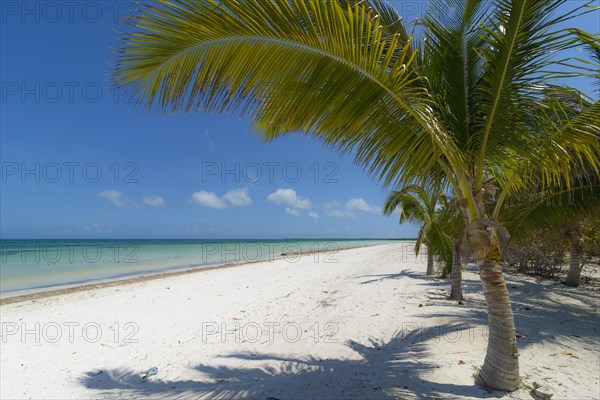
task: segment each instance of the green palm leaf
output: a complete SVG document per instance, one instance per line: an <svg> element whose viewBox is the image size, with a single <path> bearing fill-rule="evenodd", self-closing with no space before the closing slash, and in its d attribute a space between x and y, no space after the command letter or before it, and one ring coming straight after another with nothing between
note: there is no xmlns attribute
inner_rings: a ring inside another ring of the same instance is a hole
<svg viewBox="0 0 600 400"><path fill-rule="evenodd" d="M476 188L482 185L485 171L493 171L497 175L504 175L503 179L507 179L506 159L529 159L528 148L538 147L545 152L544 157L553 157L561 151L554 146L539 147L537 137L527 133L536 131L547 123L536 110L540 109L539 103L544 94L544 89L548 83L564 75L552 70L552 66L561 62L557 55L573 46L572 36L565 30L557 30L552 27L573 17L579 8L567 14L556 15L556 10L566 1L562 0L497 0L493 17L486 21L483 29L485 45L480 51L485 64L482 84L478 85L477 90L478 117L474 119L475 131L473 143L478 153L476 167ZM500 163L501 169L495 166Z"/></svg>
<svg viewBox="0 0 600 400"><path fill-rule="evenodd" d="M590 77L595 78L595 84L598 88L595 90L600 92L600 35L596 34L592 34L576 28L572 28L567 30L575 35L587 50L592 59L590 60L582 58L576 58L576 61L580 63L584 69L588 71Z"/></svg>
<svg viewBox="0 0 600 400"><path fill-rule="evenodd" d="M368 11L365 4L348 5L345 9L336 2L298 1L242 1L221 3L210 1L188 3L179 1L161 2L159 7L148 7L135 23L135 31L124 36L115 77L120 84L127 85L146 107L156 106L160 111L197 110L228 112L236 110L252 114L255 126L268 140L289 132L301 132L319 139L344 153L356 150L356 161L388 184L427 179L427 175L444 153L458 164L459 154L432 111L433 105L420 79L409 68L415 57L409 37L405 42L402 34L391 37L380 26L380 17Z"/></svg>
<svg viewBox="0 0 600 400"><path fill-rule="evenodd" d="M545 175L550 184L581 162L597 166L598 144L590 140L597 129L595 107L577 121L571 117L566 123L548 117L560 114L562 105L543 101L549 75L544 71L554 61L547 55L573 46L573 33L551 30L551 26L572 16L551 17L561 0L496 0L491 8L487 2L433 0L432 10L444 10L439 19L425 18L427 44L415 43L396 11L383 0L354 1L278 0L268 2L207 0L192 2L162 0L156 7L146 6L120 44L114 76L117 82L130 88L144 106L170 112L199 110L249 114L255 126L267 140L298 131L344 153L353 154L356 162L387 185L403 186L414 183L427 187L450 184L460 198L465 198L471 220L477 217L473 196L489 179L504 186L510 181L518 189L528 181L520 176L534 164L547 164Z"/></svg>
<svg viewBox="0 0 600 400"><path fill-rule="evenodd" d="M486 0L452 0L450 1L435 1L430 4L430 11L425 17L423 24L426 29L425 34L423 72L434 89L438 101L448 105L447 110L443 111L444 119L449 131L453 133L461 148L467 148L470 144L470 138L472 131L471 121L475 115L474 90L481 79L483 70L483 63L477 52L483 45L483 41L479 25L486 12Z"/></svg>
<svg viewBox="0 0 600 400"><path fill-rule="evenodd" d="M438 207L446 202L446 197L439 187L431 192L429 192L422 187L417 185L410 185L398 191L394 191L389 194L386 199L383 206L383 215L391 215L396 209L400 209L399 223L412 222L420 225L419 233L415 247L416 254L418 255L423 242L428 241L433 238L433 231L438 229L436 221L436 214ZM436 238L440 236L438 231Z"/></svg>
<svg viewBox="0 0 600 400"><path fill-rule="evenodd" d="M538 194L528 194L516 197L512 204L506 206L501 216L503 222L516 236L527 237L546 230L559 230L562 226L570 224L580 218L587 216L600 217L600 185L597 181L594 185L579 186L568 190L556 190Z"/></svg>

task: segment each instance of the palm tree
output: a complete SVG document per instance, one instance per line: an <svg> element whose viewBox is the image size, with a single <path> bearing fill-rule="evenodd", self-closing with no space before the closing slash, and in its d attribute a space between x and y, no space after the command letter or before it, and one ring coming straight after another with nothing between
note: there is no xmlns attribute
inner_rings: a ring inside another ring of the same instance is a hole
<svg viewBox="0 0 600 400"><path fill-rule="evenodd" d="M451 288L450 299L457 300L463 300L462 281L462 271L463 267L462 262L462 246L463 242L462 238L454 238L453 249L453 254L451 272L451 280L452 284Z"/></svg>
<svg viewBox="0 0 600 400"><path fill-rule="evenodd" d="M508 205L504 208L501 218L510 229L522 236L539 234L545 230L560 231L562 236L569 246L569 270L564 283L569 286L576 287L580 285L581 280L583 225L581 220L597 218L600 214L600 181L597 176L581 173L579 178L584 177L585 182L581 182L578 186L570 188L555 188L551 190L537 192L528 192L514 195L507 201Z"/></svg>
<svg viewBox="0 0 600 400"><path fill-rule="evenodd" d="M400 214L399 223L410 222L420 224L417 240L415 246L415 252L418 257L422 244L425 242L427 246L427 266L426 275L434 275L433 242L438 243L438 249L440 246L439 242L445 239L445 234L436 220L437 214L437 208L446 201L445 195L439 189L430 194L421 187L414 185L410 185L398 191L394 191L389 194L384 203L383 210L384 215L390 216L397 208L400 208Z"/></svg>
<svg viewBox="0 0 600 400"><path fill-rule="evenodd" d="M508 210L509 220L513 211L511 222L517 226L516 232L523 230L530 234L532 230L551 229L560 229L562 235L569 245L569 270L564 283L568 286L578 287L581 282L583 225L581 219L584 216L588 217L596 215L600 212L600 180L598 174L594 174L594 166L590 165L580 164L578 169L572 171L572 180L580 184L575 187L570 187L569 182L559 182L563 185L551 188L540 187L537 194L529 188L523 199L523 194L516 194L517 205L512 210ZM598 87L596 91L600 91L600 37L577 29L570 29L586 47L593 61L582 60L584 64L589 65L587 69ZM583 112L594 105L574 92L562 89L558 94L562 98L561 111L562 116L558 116L549 114L549 118L554 121L575 118ZM598 141L600 138L600 131L596 130L595 133ZM553 86L548 90L556 90Z"/></svg>
<svg viewBox="0 0 600 400"><path fill-rule="evenodd" d="M577 287L581 284L581 269L582 247L581 242L582 238L583 224L578 220L563 227L562 232L569 245L569 271L564 283L568 286Z"/></svg>
<svg viewBox="0 0 600 400"><path fill-rule="evenodd" d="M452 284L451 286L450 299L457 300L463 300L462 283L462 271L463 267L462 260L462 251L466 243L464 235L465 218L461 213L455 198L451 198L443 204L436 214L436 219L447 239L441 242L442 244L441 248L436 252L438 256L444 263L443 270L445 275L450 274Z"/></svg>
<svg viewBox="0 0 600 400"><path fill-rule="evenodd" d="M386 186L401 187L414 183L428 189L442 170L444 183L454 191L467 217L466 236L478 266L488 309L490 335L487 353L476 382L489 388L516 390L519 379L518 355L512 309L500 262L503 229L496 219L508 194L535 183L545 187L566 176L580 163L589 162L598 174L600 147L594 133L599 131L600 107L598 101L572 119L561 115L561 93L569 88L556 84L566 77L589 75L589 71L561 57L562 52L580 43L577 35L557 27L588 9L564 12L565 0L434 0L416 39L407 29L398 12L382 0L280 0L262 1L248 0L198 1L164 0L153 6L142 7L118 44L114 80L129 89L146 108L169 112L187 111L234 112L251 115L253 125L268 141L295 131L316 139L344 154L355 154L355 162ZM490 216L483 207L484 196L492 194L492 186L502 187ZM557 88L550 93L546 90L551 84Z"/></svg>

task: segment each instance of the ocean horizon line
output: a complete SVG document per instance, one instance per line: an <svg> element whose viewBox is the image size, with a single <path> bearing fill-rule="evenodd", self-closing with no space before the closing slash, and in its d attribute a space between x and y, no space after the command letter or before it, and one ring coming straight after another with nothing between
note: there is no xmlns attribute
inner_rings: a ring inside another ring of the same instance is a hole
<svg viewBox="0 0 600 400"><path fill-rule="evenodd" d="M369 238L359 237L344 238L328 237L307 237L303 238L0 238L0 242L5 241L88 241L92 240L101 241L109 241L113 240L126 241L144 241L159 240L163 241L176 240L201 240L224 241L299 241L316 240L320 241L335 240L417 240L417 238L400 238L378 237Z"/></svg>

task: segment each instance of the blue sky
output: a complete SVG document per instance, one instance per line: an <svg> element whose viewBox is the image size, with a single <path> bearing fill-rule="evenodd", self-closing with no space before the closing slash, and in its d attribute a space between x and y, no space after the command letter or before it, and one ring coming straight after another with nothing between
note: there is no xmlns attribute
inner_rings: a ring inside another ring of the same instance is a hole
<svg viewBox="0 0 600 400"><path fill-rule="evenodd" d="M387 218L380 215L379 209L386 195L382 185L371 179L347 157L343 158L318 143L296 135L265 144L249 127L248 120L237 115L208 115L201 113L167 116L144 113L111 89L106 77L119 19L131 12L133 3L125 1L38 2L3 1L1 5L1 143L2 177L0 234L2 238L292 238L317 237L415 237L417 227L410 225L397 226L397 215ZM420 2L405 2L400 7L411 20L423 9ZM582 19L580 27L597 32L599 22L587 17Z"/></svg>

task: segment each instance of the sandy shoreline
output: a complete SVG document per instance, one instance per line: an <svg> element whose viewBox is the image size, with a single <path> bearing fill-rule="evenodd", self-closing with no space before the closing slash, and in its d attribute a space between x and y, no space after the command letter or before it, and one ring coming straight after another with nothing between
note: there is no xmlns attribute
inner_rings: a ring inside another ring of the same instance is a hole
<svg viewBox="0 0 600 400"><path fill-rule="evenodd" d="M535 382L550 388L556 399L596 399L600 397L599 293L516 275L507 276L517 323L523 387L511 394L486 391L474 385L472 375L482 363L486 346L486 316L480 282L470 266L465 273L465 305L448 300L449 281L424 277L425 263L407 254L400 243L338 251L333 261L320 254L305 256L294 263L279 260L187 273L1 305L2 335L0 346L0 399L32 398L61 399L105 398L158 398L181 399L213 398L338 399L459 399L492 398L531 399L528 388ZM156 367L157 374L143 380L141 372Z"/></svg>
<svg viewBox="0 0 600 400"><path fill-rule="evenodd" d="M119 277L104 279L93 282L68 285L28 290L24 290L23 294L18 293L14 294L10 293L0 298L0 305L9 304L78 292L83 291L130 284L181 275L195 273L217 269L237 267L261 262L279 260L291 256L304 256L316 253L328 253L370 246L356 246L342 249L328 250L313 250L301 252L290 252L265 260L258 260L239 262L223 263L208 266L200 265L162 272L158 272L124 277Z"/></svg>

